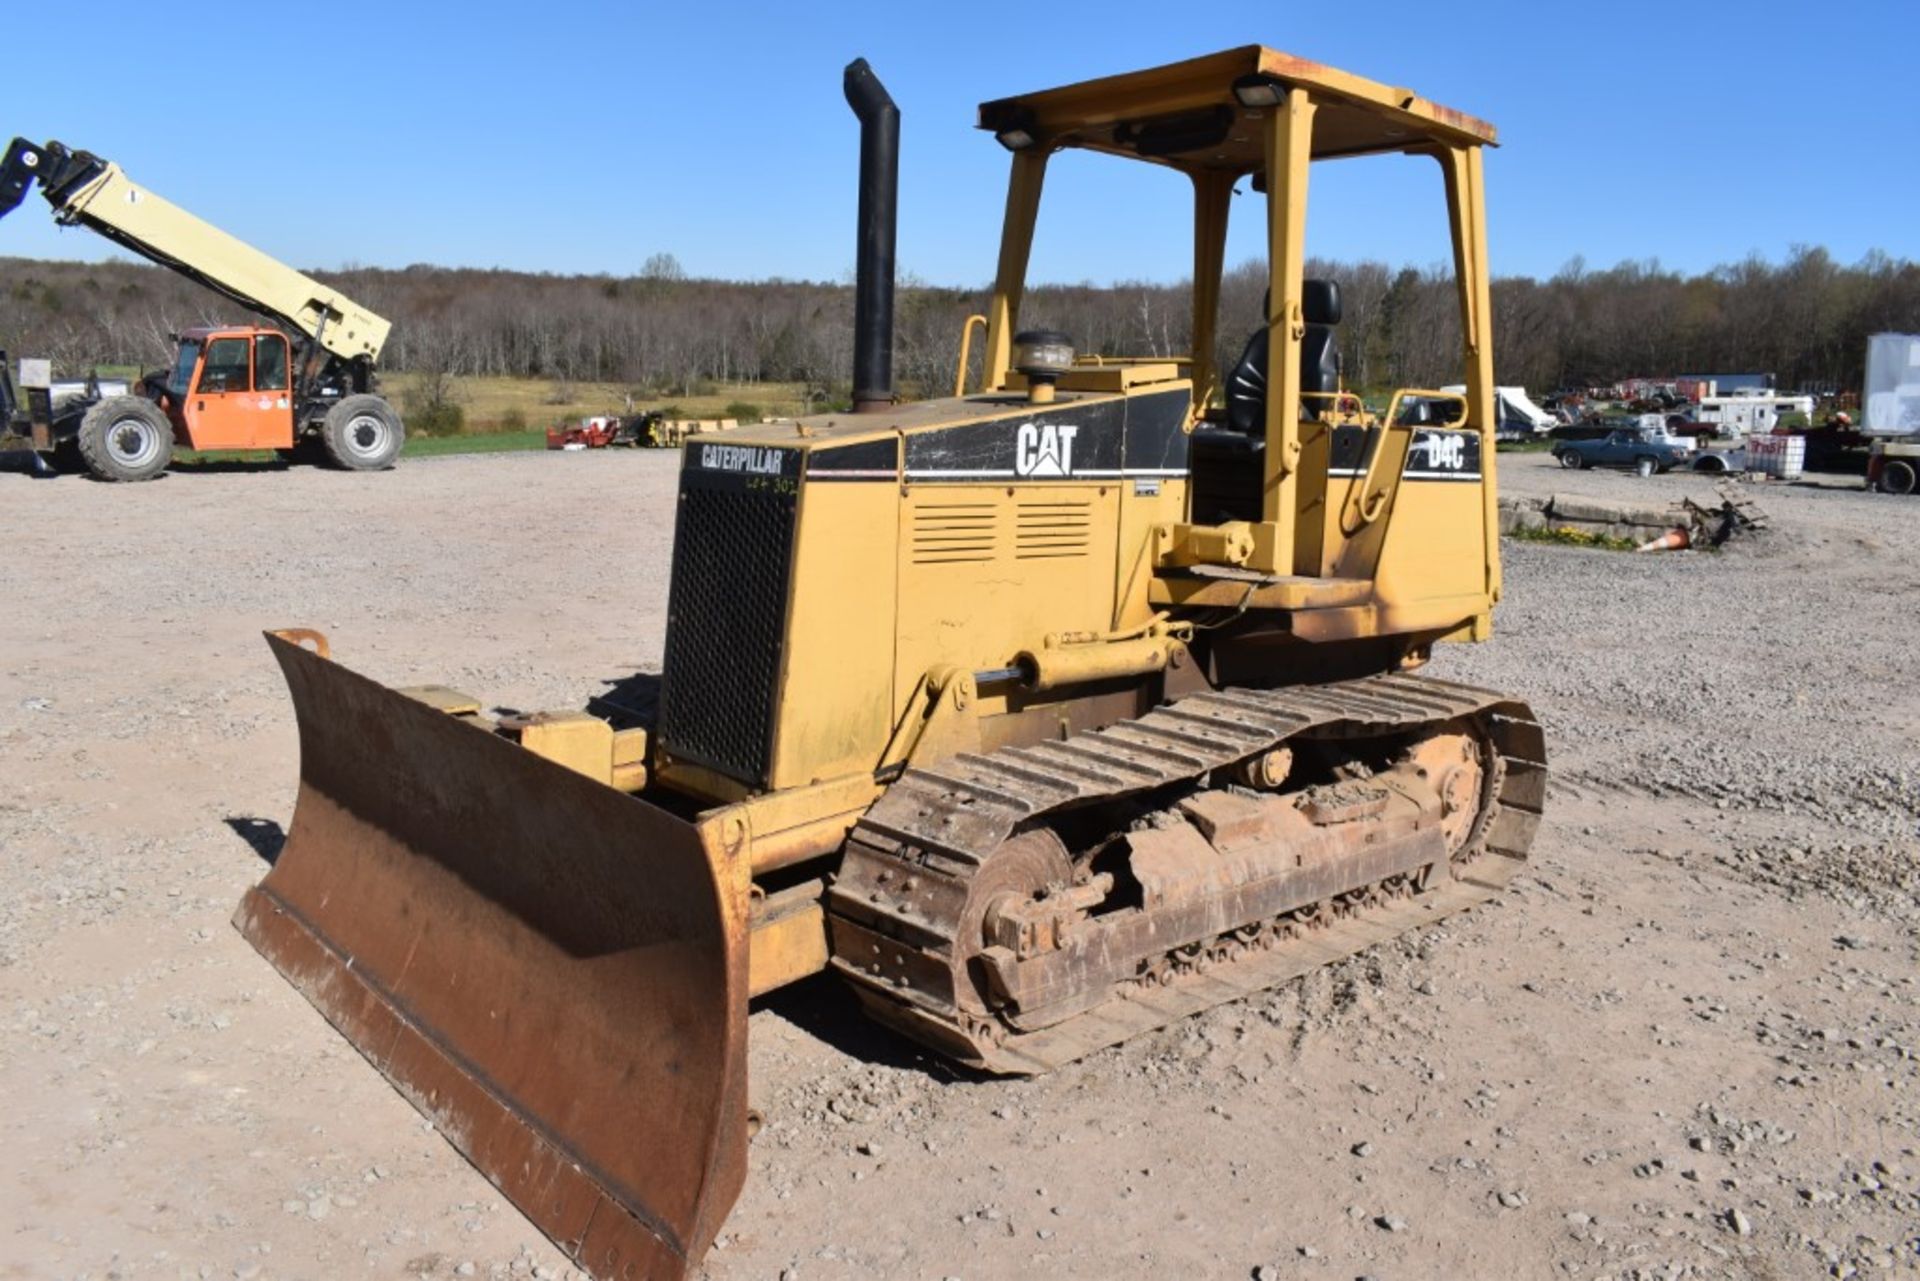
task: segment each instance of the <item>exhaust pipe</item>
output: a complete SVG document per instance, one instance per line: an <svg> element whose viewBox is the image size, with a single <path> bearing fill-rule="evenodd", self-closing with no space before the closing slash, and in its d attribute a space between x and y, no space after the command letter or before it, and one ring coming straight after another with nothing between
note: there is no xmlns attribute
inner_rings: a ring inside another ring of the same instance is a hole
<svg viewBox="0 0 1920 1281"><path fill-rule="evenodd" d="M853 389L854 410L858 412L884 411L894 403L892 357L899 134L899 110L863 57L846 66L843 83L846 99L861 122Z"/></svg>

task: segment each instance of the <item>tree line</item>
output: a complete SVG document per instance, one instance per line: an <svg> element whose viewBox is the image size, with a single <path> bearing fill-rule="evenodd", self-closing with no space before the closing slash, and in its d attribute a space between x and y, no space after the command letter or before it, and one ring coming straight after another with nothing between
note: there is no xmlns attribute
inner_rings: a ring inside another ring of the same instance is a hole
<svg viewBox="0 0 1920 1281"><path fill-rule="evenodd" d="M829 404L845 396L851 371L851 282L688 280L669 255L658 255L636 276L568 276L424 266L394 270L358 267L314 274L395 323L383 366L432 374L625 383L644 395L681 396L710 383L802 383L810 401ZM1772 372L1783 389L1858 389L1869 333L1920 330L1920 264L1875 253L1846 266L1818 247L1799 247L1778 264L1756 257L1691 275L1633 261L1595 272L1576 260L1550 278L1506 277L1493 281L1496 378L1541 391L1692 372ZM103 365L155 368L167 361L172 331L241 319L235 305L158 267L121 260L95 264L0 258L0 344L15 355L49 356L63 377ZM1363 390L1438 385L1460 380L1457 306L1450 269L1314 261L1307 274L1339 282L1345 311L1339 339L1347 384ZM1022 323L1068 332L1082 353L1174 356L1189 346L1188 283L1038 286L1028 292ZM896 308L895 372L904 395L938 395L951 388L962 321L987 306L987 289L938 287L908 276L901 279ZM1230 364L1260 322L1265 266L1252 261L1229 271L1223 283L1218 359Z"/></svg>

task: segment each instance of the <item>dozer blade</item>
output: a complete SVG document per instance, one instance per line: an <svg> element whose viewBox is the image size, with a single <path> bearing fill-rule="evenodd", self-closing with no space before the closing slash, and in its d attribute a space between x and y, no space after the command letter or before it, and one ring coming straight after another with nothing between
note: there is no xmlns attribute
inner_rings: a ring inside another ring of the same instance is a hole
<svg viewBox="0 0 1920 1281"><path fill-rule="evenodd" d="M703 1256L743 1185L746 1159L747 865L723 847L716 822L689 822L544 759L479 727L385 688L279 636L268 634L295 703L301 750L301 785L289 836L270 873L241 902L234 924L462 1153L580 1266L599 1278L681 1278Z"/></svg>

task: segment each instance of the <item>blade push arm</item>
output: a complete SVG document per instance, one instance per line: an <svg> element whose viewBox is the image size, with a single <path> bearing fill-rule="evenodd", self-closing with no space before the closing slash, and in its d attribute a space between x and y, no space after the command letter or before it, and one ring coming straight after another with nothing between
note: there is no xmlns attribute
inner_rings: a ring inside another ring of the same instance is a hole
<svg viewBox="0 0 1920 1281"><path fill-rule="evenodd" d="M0 218L16 208L36 179L59 224L85 226L120 245L300 332L340 359L376 361L389 333L390 323L337 291L278 261L133 182L118 166L85 151L74 151L54 141L42 147L16 137L0 162Z"/></svg>

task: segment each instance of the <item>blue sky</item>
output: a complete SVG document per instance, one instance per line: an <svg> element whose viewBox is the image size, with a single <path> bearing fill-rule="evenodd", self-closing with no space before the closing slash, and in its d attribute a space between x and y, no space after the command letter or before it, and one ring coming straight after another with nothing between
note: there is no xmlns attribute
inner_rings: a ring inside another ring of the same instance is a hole
<svg viewBox="0 0 1920 1281"><path fill-rule="evenodd" d="M89 31L146 32L154 54L121 75L78 74L68 58L15 58L0 85L0 130L96 150L160 193L297 266L445 264L627 275L655 251L676 254L690 275L835 279L851 273L857 125L840 96L840 68L866 55L903 109L900 265L927 281L970 285L990 278L1008 167L1004 151L972 126L977 102L1258 41L1416 91L1496 123L1503 145L1487 161L1495 272L1549 275L1578 254L1593 268L1649 257L1686 271L1817 243L1850 263L1872 248L1920 259L1920 168L1912 165L1912 60L1920 38L1916 0L1676 0L1585 5L1507 3L974 5L654 3L345 3L279 12L291 43L202 6L154 28L151 4L86 4ZM1160 169L1079 154L1052 165L1035 256L1036 280L1179 279L1189 270L1186 184ZM1386 158L1317 167L1310 219L1313 252L1426 266L1447 256L1432 162ZM0 225L0 255L96 259L114 250L89 232L55 229L38 194ZM1257 198L1249 194L1230 243L1230 262L1258 254Z"/></svg>

